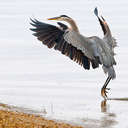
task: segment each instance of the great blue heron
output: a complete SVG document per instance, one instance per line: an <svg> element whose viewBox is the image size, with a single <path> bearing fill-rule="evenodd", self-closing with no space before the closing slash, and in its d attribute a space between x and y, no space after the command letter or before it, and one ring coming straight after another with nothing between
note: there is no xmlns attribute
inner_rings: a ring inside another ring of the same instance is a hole
<svg viewBox="0 0 128 128"><path fill-rule="evenodd" d="M108 88L106 88L110 80L115 78L116 76L115 71L113 67L113 65L117 65L116 64L114 57L114 50L113 50L116 45L115 39L112 37L111 32L104 18L102 16L101 19L98 15L98 11L96 7L94 11L94 12L98 19L103 30L104 34L104 38L102 39L96 36L88 37L86 37L80 34L79 30L75 22L72 18L65 15L62 15L58 17L49 18L48 20L64 21L68 23L69 23L70 27L66 25L59 22L57 22L59 26L56 26L44 23L39 21L35 19L33 21L31 18L32 23L30 24L36 28L32 28L30 29L36 33L32 34L37 37L38 40L42 41L43 44L48 46L48 48L53 48L56 50L58 50L63 54L67 56L72 60L73 60L88 70L90 69L90 64L91 64L93 69L97 68L101 64L104 71L104 72L108 74L107 80L105 82L101 90L101 94L105 100L106 98L107 100L107 92Z"/></svg>

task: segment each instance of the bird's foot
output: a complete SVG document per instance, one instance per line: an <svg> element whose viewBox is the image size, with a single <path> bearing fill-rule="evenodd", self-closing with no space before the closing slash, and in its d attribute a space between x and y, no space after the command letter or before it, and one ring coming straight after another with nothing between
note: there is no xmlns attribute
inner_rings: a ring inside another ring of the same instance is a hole
<svg viewBox="0 0 128 128"><path fill-rule="evenodd" d="M110 88L106 88L104 86L101 90L101 94L104 99L107 100L108 99L107 94L109 89L110 91Z"/></svg>

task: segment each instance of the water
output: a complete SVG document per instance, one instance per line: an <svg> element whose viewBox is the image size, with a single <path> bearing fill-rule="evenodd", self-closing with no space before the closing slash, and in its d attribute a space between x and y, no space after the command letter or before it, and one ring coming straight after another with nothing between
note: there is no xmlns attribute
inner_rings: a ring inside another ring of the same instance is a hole
<svg viewBox="0 0 128 128"><path fill-rule="evenodd" d="M24 1L26 0L1 0L0 5L0 45L0 102L43 111L45 109L47 112L46 117L63 120L77 123L85 126L99 128L118 128L122 127L124 128L128 127L127 121L128 105L127 99L128 95L127 93L128 89L127 82L128 84L127 61L127 53L128 46L127 42L128 38L127 34L128 26L127 27L128 19L127 10L128 3L127 1L115 0L81 0L77 1L69 0L62 1L56 0L51 1L49 0L40 0L36 1L32 0ZM47 18L64 14L68 15L74 18L78 25L81 33L87 36L96 35L102 37L102 32L98 22L92 11L97 6L108 22L113 34L117 39L119 47L116 48L116 54L117 66L115 67L117 75L117 79L111 82L109 86L111 90L108 97L117 99L107 101L106 106L100 95L100 90L106 78L101 68L94 70L86 71L66 57L62 55L57 51L51 50L44 46L34 37L29 29L31 27L29 23L31 18L36 18L42 21L56 25L56 22L47 22Z"/></svg>

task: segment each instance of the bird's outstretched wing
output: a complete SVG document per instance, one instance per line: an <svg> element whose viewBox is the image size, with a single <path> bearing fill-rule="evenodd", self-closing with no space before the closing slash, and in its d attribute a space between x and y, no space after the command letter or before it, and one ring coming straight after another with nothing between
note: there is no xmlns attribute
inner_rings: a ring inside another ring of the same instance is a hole
<svg viewBox="0 0 128 128"><path fill-rule="evenodd" d="M96 15L98 19L100 24L103 31L104 35L108 32L107 31L104 21L105 21L103 17L102 16L102 20L98 15L98 9L96 7L94 10L94 14Z"/></svg>
<svg viewBox="0 0 128 128"><path fill-rule="evenodd" d="M112 36L110 29L106 21L103 17L102 15L101 18L98 16L98 10L96 7L94 10L94 14L96 15L98 19L104 34L104 36L103 40L106 42L107 42L111 49L112 49L117 46L117 43L115 38L113 37Z"/></svg>
<svg viewBox="0 0 128 128"><path fill-rule="evenodd" d="M49 47L47 48L55 48L53 49L58 50L63 54L67 56L72 60L73 60L79 64L85 68L83 69L90 69L90 63L91 63L93 68L97 68L99 65L100 64L87 56L89 55L85 56L87 55L80 49L76 49L78 48L74 46L66 40L65 40L64 36L67 32L66 29L69 28L65 25L61 23L57 23L61 26L59 27L58 27L48 24L41 22L35 19L36 20L32 20L31 18L32 23L30 23L30 24L35 27L30 29L30 30L34 31L34 33L33 35L37 37L38 40L42 41L43 44L47 46Z"/></svg>

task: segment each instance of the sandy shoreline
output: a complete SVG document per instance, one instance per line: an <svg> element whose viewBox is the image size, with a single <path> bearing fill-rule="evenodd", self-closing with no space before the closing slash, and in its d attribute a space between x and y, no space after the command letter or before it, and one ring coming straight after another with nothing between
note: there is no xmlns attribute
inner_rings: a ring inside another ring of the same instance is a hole
<svg viewBox="0 0 128 128"><path fill-rule="evenodd" d="M80 126L75 126L65 123L61 122L57 122L52 120L44 119L46 118L39 116L41 115L27 114L23 112L14 111L11 109L12 107L8 105L4 104L0 104L1 109L0 110L0 128L83 128Z"/></svg>

